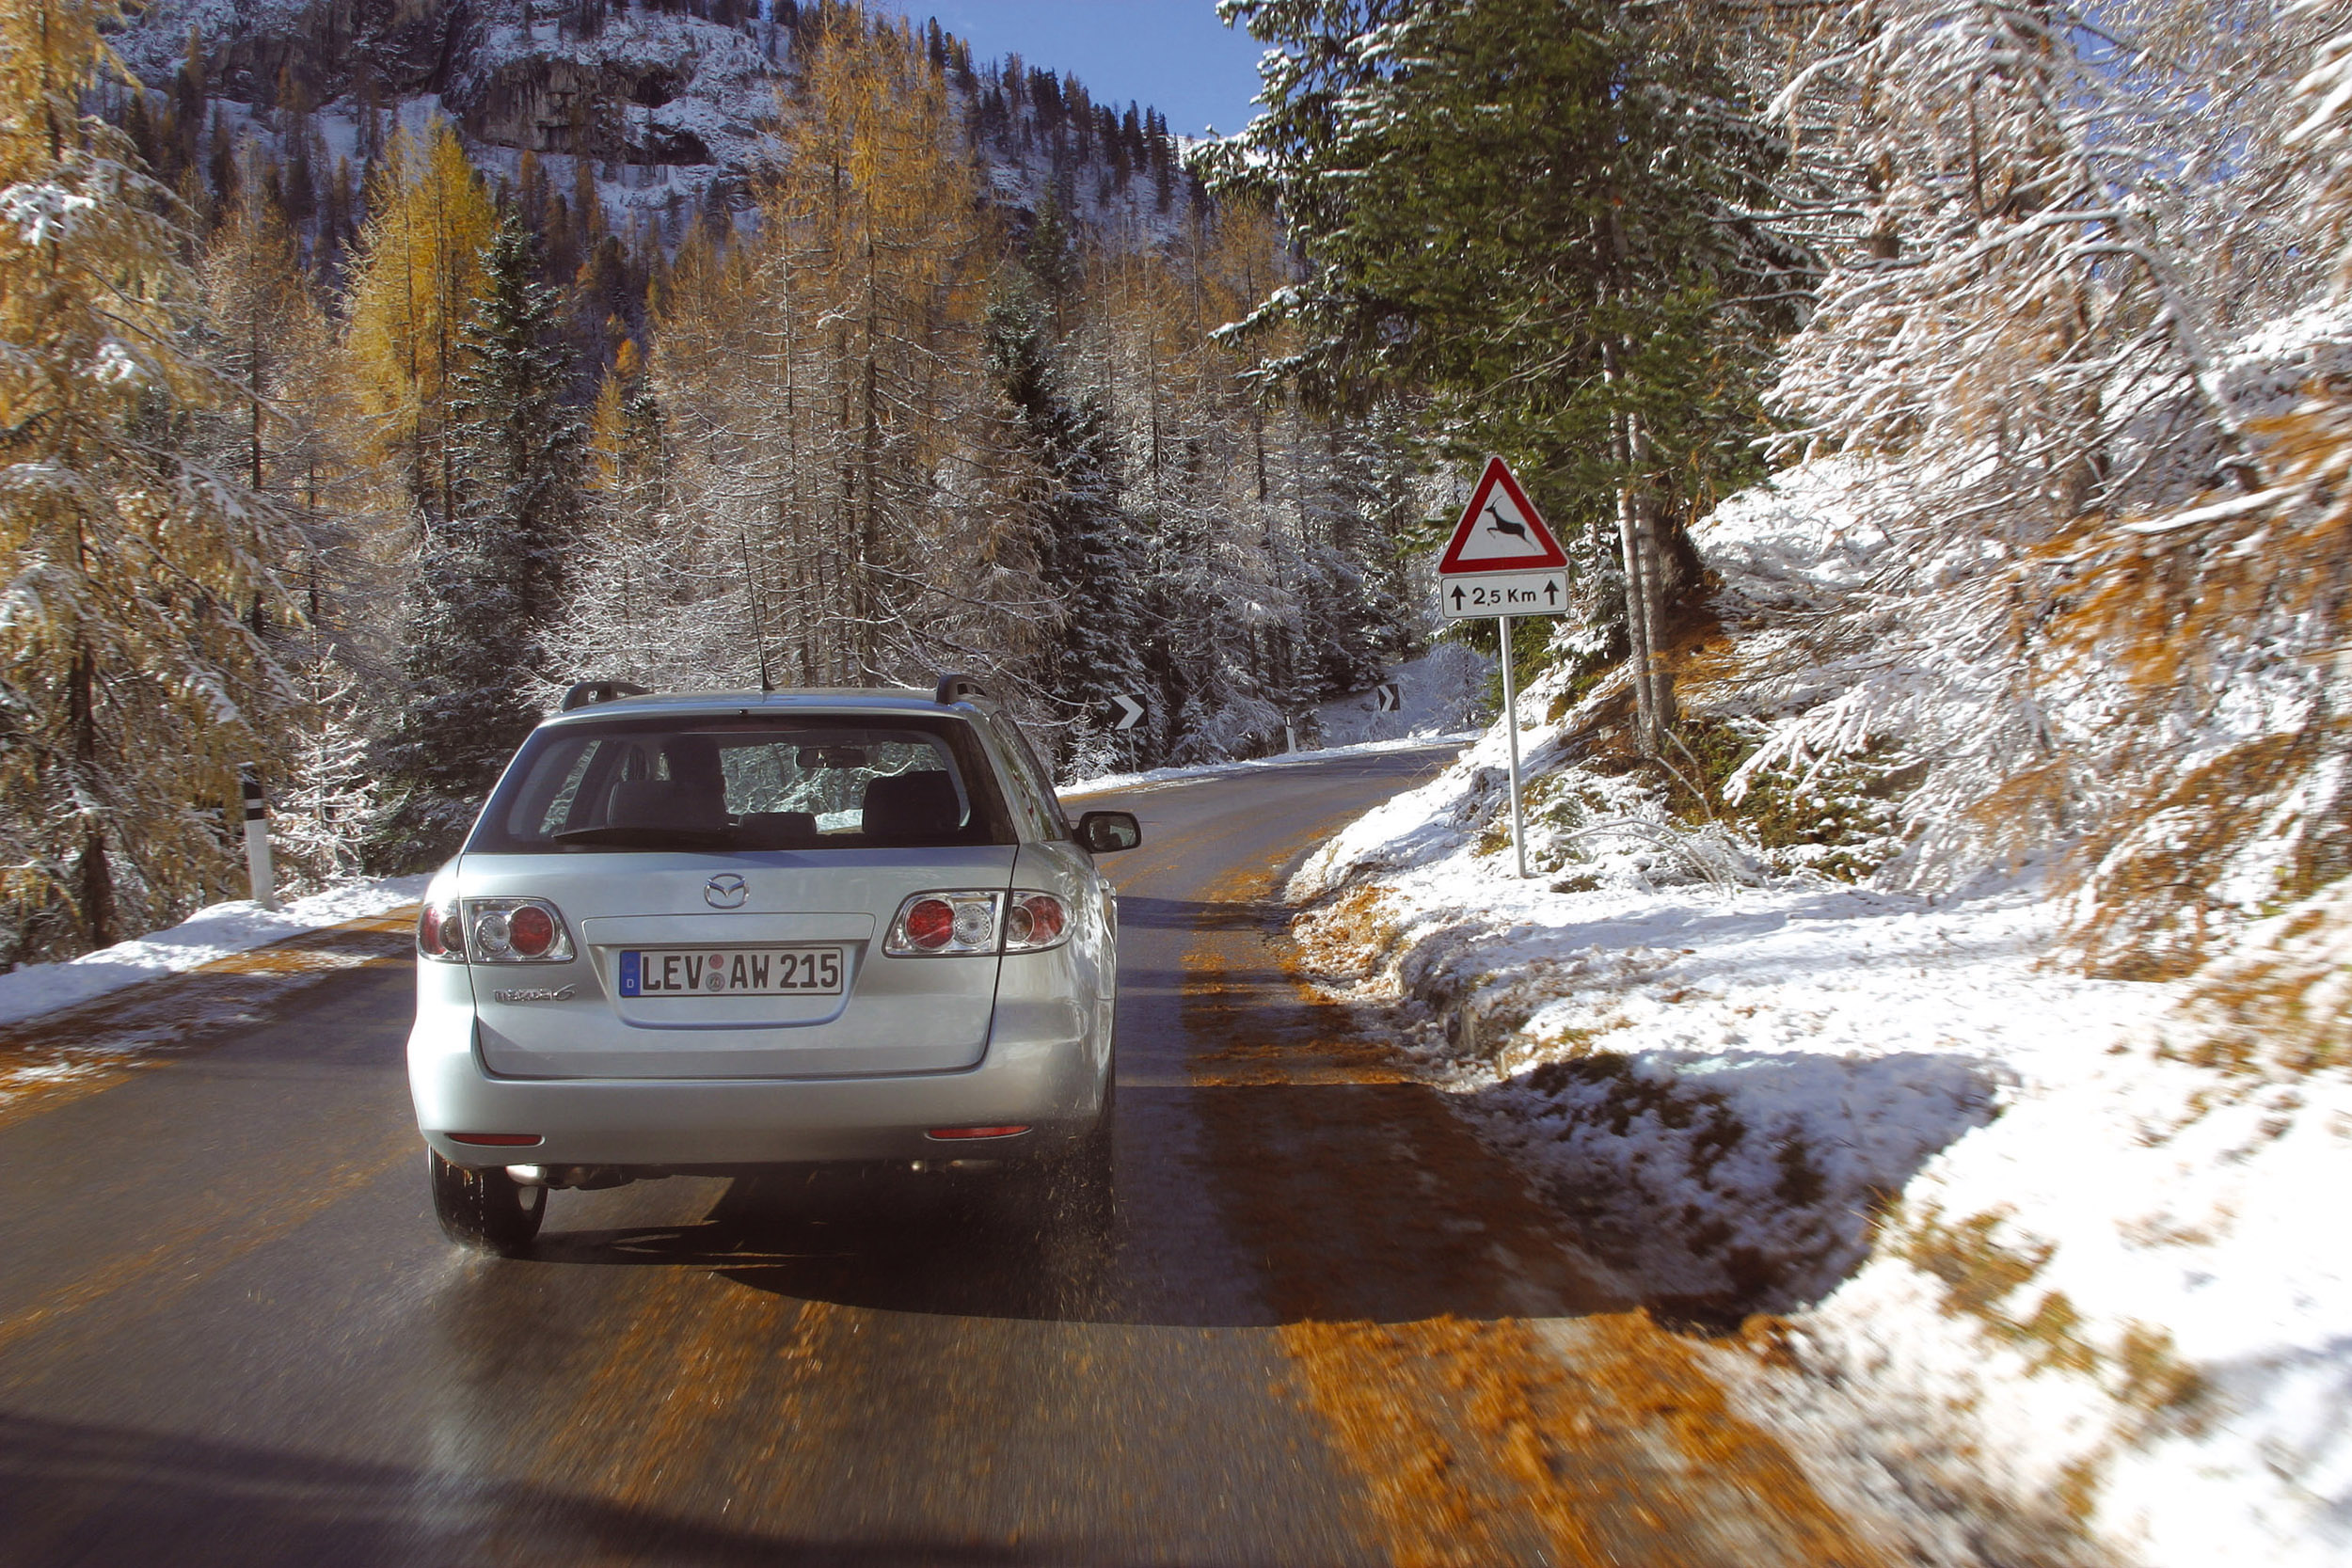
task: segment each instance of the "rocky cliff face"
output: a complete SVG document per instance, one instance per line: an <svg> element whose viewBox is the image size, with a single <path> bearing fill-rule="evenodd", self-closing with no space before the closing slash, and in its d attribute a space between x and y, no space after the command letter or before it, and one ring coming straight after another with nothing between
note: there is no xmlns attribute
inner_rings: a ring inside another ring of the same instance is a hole
<svg viewBox="0 0 2352 1568"><path fill-rule="evenodd" d="M317 103L356 91L361 75L372 74L386 98L438 91L473 8L469 0L267 0L258 4L200 0L161 0L141 12L115 43L126 62L150 87L162 87L184 58L191 27L202 40L208 82L223 96L246 103L271 103L282 71L291 66Z"/></svg>
<svg viewBox="0 0 2352 1568"><path fill-rule="evenodd" d="M502 153L575 154L631 171L613 175L626 186L707 184L723 171L739 172L756 154L757 124L771 117L790 30L755 20L729 25L676 12L623 9L585 25L577 8L554 19L548 7L516 0L313 0L255 5L238 0L157 0L117 40L118 52L150 87L164 88L186 57L191 28L202 47L207 82L215 95L252 108L271 107L283 81L294 80L331 115L371 96L389 109L424 98L436 101L494 165Z"/></svg>
<svg viewBox="0 0 2352 1568"><path fill-rule="evenodd" d="M756 153L757 124L772 117L784 36L771 29L769 37L688 16L656 14L610 23L595 40L565 40L555 24L499 24L481 28L440 85L443 100L472 138L493 146L546 153L568 153L631 165L692 166L717 165L739 171Z"/></svg>
<svg viewBox="0 0 2352 1568"><path fill-rule="evenodd" d="M119 54L151 89L170 90L195 40L203 58L207 122L221 114L235 135L266 132L286 156L286 124L271 115L284 84L296 84L311 106L326 158L362 164L383 125L363 126L368 105L415 126L435 111L456 120L477 163L493 175L514 178L526 152L567 193L593 182L605 220L618 233L645 222L674 244L694 210L747 207L746 178L766 154L761 129L777 116L796 26L742 13L750 0L151 0L115 40ZM1173 236L1199 190L1177 166L1178 149L1154 116L1149 137L1140 135L1136 107L1091 106L1080 84L1034 67L1019 74L966 63L958 79L994 200L1022 223L1052 187L1062 209L1120 244L1155 244ZM786 0L769 0L768 14L798 15Z"/></svg>

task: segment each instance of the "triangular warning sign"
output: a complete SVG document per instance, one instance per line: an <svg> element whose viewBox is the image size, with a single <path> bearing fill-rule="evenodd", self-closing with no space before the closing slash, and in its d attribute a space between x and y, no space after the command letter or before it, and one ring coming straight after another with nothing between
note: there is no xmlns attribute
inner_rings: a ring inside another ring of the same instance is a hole
<svg viewBox="0 0 2352 1568"><path fill-rule="evenodd" d="M1568 564L1564 551L1501 457L1490 458L1437 567L1441 576L1563 568Z"/></svg>

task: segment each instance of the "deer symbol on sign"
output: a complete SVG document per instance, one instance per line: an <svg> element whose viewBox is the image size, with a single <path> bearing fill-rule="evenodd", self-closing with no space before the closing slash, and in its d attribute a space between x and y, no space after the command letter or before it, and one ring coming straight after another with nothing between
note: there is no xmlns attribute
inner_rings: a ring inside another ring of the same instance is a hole
<svg viewBox="0 0 2352 1568"><path fill-rule="evenodd" d="M1528 536L1524 526L1518 522L1502 518L1495 502L1490 501L1486 509L1489 531L1515 537L1524 543L1528 542Z"/></svg>

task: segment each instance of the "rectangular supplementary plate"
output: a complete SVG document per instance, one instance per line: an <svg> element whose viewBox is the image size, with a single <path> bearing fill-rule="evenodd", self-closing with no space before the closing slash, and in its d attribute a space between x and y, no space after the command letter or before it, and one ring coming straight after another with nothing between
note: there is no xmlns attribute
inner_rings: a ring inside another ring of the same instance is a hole
<svg viewBox="0 0 2352 1568"><path fill-rule="evenodd" d="M1449 620L1565 613L1569 604L1566 571L1557 570L1513 573L1487 573L1441 577L1438 585L1441 613Z"/></svg>

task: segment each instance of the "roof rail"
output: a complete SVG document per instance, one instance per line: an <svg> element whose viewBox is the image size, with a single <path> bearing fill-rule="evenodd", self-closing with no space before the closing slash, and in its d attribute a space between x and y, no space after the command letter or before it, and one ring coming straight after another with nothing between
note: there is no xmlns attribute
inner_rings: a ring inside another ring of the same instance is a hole
<svg viewBox="0 0 2352 1568"><path fill-rule="evenodd" d="M573 685L565 691L559 711L569 712L583 706L611 702L622 697L650 695L649 689L626 681L625 680L584 681Z"/></svg>
<svg viewBox="0 0 2352 1568"><path fill-rule="evenodd" d="M970 697L988 698L992 695L976 679L959 673L946 673L940 675L934 700L941 705L948 705Z"/></svg>

